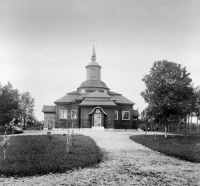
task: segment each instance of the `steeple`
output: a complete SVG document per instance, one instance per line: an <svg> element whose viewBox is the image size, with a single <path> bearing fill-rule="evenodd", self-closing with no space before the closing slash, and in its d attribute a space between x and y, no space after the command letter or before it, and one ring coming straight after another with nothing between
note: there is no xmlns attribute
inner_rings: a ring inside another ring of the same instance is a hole
<svg viewBox="0 0 200 186"><path fill-rule="evenodd" d="M96 60L96 55L94 46L93 44L93 49L91 57L93 58L91 58L92 62L95 62Z"/></svg>
<svg viewBox="0 0 200 186"><path fill-rule="evenodd" d="M95 47L93 43L93 46L91 58L92 62L89 63L86 67L86 81L83 82L80 87L79 86L77 90L80 92L78 93L81 93L90 92L95 90L107 92L109 89L103 81L101 81L101 66L96 62L96 58ZM92 41L94 41L93 39Z"/></svg>
<svg viewBox="0 0 200 186"><path fill-rule="evenodd" d="M93 46L91 58L92 62L89 63L86 67L86 80L99 80L97 81L101 80L101 67L96 61L96 57L95 48L93 44Z"/></svg>

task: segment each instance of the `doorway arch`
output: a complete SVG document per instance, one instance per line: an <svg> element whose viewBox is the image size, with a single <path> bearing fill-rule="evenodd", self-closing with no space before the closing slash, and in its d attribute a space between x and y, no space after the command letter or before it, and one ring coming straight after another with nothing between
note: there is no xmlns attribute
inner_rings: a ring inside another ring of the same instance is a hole
<svg viewBox="0 0 200 186"><path fill-rule="evenodd" d="M105 112L101 107L96 107L88 114L92 116L92 120L91 127L94 128L104 128L105 123L104 119L105 121L105 116L108 114L106 113Z"/></svg>

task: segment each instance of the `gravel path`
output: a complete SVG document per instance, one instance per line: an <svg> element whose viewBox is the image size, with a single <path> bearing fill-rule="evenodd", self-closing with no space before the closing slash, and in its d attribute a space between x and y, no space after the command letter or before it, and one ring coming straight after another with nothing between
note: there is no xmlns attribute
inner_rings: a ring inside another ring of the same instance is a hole
<svg viewBox="0 0 200 186"><path fill-rule="evenodd" d="M105 153L104 161L95 167L75 170L72 172L68 172L60 174L51 174L40 176L17 178L0 178L0 185L29 185L27 186L36 185L42 185L46 186L53 185L72 185L76 186L110 185L128 186L132 185L200 185L200 164L197 164L179 160L175 158L169 157L149 149L129 139L130 135L139 134L136 132L77 132L84 135L88 135L96 141L97 145L101 147Z"/></svg>

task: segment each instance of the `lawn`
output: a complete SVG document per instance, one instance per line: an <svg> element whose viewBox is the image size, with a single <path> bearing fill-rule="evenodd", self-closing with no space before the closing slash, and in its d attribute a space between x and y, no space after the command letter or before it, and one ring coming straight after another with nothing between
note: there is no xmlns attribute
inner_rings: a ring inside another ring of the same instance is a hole
<svg viewBox="0 0 200 186"><path fill-rule="evenodd" d="M65 157L66 138L68 137L61 135L52 135L52 138L50 138L46 135L41 135L39 136L10 136L10 145L6 153L6 161L3 160L3 150L0 146L0 175L11 176L28 176L45 174L49 173L64 172L68 170L72 170L75 168L91 166L101 161L103 155L100 149L92 139L86 136L80 135L75 135L74 140L74 145L70 147L70 153ZM2 137L0 137L0 141L2 141Z"/></svg>
<svg viewBox="0 0 200 186"><path fill-rule="evenodd" d="M171 135L166 139L165 140L164 135L157 135L156 138L156 142L154 136L155 135L135 135L130 137L134 141L154 150L170 156L171 156L184 160L197 163L200 163L200 135L186 135L188 136L180 135Z"/></svg>

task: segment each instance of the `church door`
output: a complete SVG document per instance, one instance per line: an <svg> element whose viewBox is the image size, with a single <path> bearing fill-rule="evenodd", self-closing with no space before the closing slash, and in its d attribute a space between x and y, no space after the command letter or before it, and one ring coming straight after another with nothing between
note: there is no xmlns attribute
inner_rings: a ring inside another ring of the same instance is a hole
<svg viewBox="0 0 200 186"><path fill-rule="evenodd" d="M99 114L95 113L94 116L94 127L101 127L101 113L97 113Z"/></svg>

